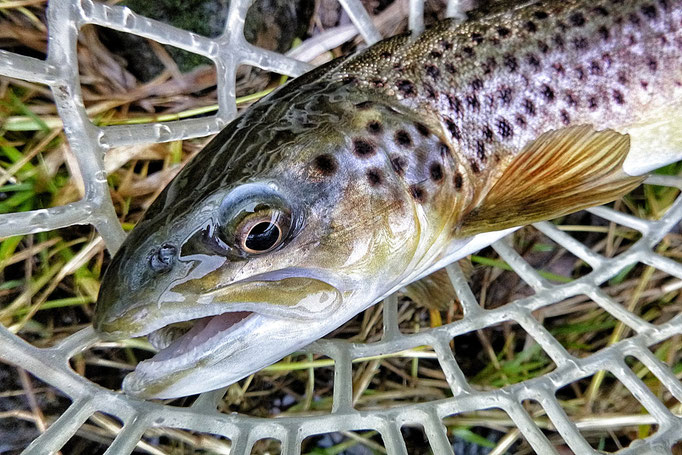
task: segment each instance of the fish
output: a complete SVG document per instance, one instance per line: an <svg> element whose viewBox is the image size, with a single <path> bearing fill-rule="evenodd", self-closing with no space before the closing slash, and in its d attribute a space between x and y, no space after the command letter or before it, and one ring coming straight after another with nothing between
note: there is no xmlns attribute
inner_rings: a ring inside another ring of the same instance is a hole
<svg viewBox="0 0 682 455"><path fill-rule="evenodd" d="M173 398L225 387L308 345L377 302L524 225L616 200L640 184L650 171L682 158L682 110L682 0L570 0L509 2L463 21L441 20L420 34L404 33L332 61L288 82L229 123L163 190L111 260L102 281L92 324L102 339L115 340L146 335L161 352L139 364L123 381L123 392L142 398Z"/></svg>

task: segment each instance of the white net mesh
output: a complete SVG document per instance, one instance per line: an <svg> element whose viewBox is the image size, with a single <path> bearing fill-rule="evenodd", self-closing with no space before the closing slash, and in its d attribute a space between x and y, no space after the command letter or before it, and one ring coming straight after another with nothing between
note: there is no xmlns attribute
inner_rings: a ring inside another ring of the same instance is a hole
<svg viewBox="0 0 682 455"><path fill-rule="evenodd" d="M98 342L92 329L82 330L53 348L35 348L0 326L0 359L22 368L71 398L73 404L23 452L30 455L58 451L94 413L101 412L120 419L122 426L106 454L126 454L138 448L149 453L161 453L139 439L157 427L182 429L226 437L229 442L216 438L212 450L218 453L247 454L258 439L273 438L280 441L282 454L300 454L302 441L310 435L343 431L374 430L380 434L388 454L408 453L400 430L405 426L422 426L434 454L454 453L443 419L489 409L501 410L520 433L509 432L493 453L504 453L521 434L536 453L557 453L557 442L546 433L558 434L575 454L599 453L583 436L581 431L643 425L657 425L657 432L624 448L619 453L669 453L682 435L682 416L674 414L674 407L662 402L625 361L631 356L645 366L677 401L682 401L682 385L673 370L650 351L651 347L682 333L682 314L676 314L660 325L652 324L609 296L599 287L633 264L644 264L669 275L668 290L679 289L682 278L682 264L656 251L661 241L682 219L682 196L678 198L658 221L646 220L603 207L589 210L595 216L641 233L641 238L625 251L607 259L550 223L537 223L535 228L590 266L593 271L565 284L554 284L541 275L503 238L492 247L532 290L533 294L488 311L480 306L460 268L455 263L447 269L463 308L463 319L415 334L402 334L398 328L398 300L394 297L383 304L384 332L381 341L374 343L350 343L334 340L319 340L306 351L327 356L334 360L333 405L331 412L316 415L267 419L217 412L216 406L224 391L202 394L189 409L145 402L100 387L72 371L69 359ZM244 39L243 30L249 0L232 1L224 35L209 39L135 14L128 9L87 0L53 0L48 9L49 57L44 61L0 50L0 75L49 85L85 184L85 198L62 207L0 215L0 237L21 235L81 224L93 224L111 252L117 249L124 237L110 197L103 158L108 149L115 146L184 139L215 134L236 115L234 74L241 63L296 77L311 68L309 64L253 46ZM98 127L89 120L82 101L76 51L78 33L83 24L95 24L148 38L210 58L216 64L219 110L214 117L142 125ZM554 363L556 369L539 377L491 390L479 390L468 383L451 349L452 338L510 321L516 322ZM451 390L451 398L358 412L353 399L353 360L396 353L425 345L438 361ZM577 296L586 296L634 335L614 341L594 354L577 359L537 319L535 311ZM610 419L571 419L557 399L556 391L583 378L611 374L634 396L647 413ZM381 37L359 0L340 0L343 7L366 42L373 43ZM416 31L423 27L423 3L410 0L409 27ZM646 183L682 189L682 177L652 176ZM524 404L535 402L549 420L537 419ZM460 10L454 1L448 5L449 16L455 16Z"/></svg>

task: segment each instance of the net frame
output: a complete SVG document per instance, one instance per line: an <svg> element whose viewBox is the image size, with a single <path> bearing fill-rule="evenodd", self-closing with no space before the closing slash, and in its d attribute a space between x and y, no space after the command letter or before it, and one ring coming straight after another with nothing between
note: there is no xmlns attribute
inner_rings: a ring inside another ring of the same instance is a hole
<svg viewBox="0 0 682 455"><path fill-rule="evenodd" d="M69 408L22 452L26 455L58 451L96 411L118 417L124 425L105 454L124 454L132 452L148 429L160 426L212 433L230 438L232 454L248 454L256 441L267 437L280 440L283 454L299 454L305 437L334 431L374 429L382 436L388 454L408 454L401 432L402 425L422 425L434 454L454 453L442 421L446 416L496 407L505 411L536 453L558 453L521 403L532 399L541 405L558 433L575 454L599 453L581 435L579 425L568 417L555 396L557 389L603 370L612 373L646 409L659 430L647 439L636 441L618 454L667 454L682 435L682 417L671 413L624 362L631 355L647 367L678 401L682 401L682 385L668 366L656 358L648 347L682 332L682 313L659 327L632 314L598 288L603 283L631 264L644 263L682 280L682 265L653 251L664 236L682 220L682 195L659 221L644 220L603 207L588 210L594 215L638 231L643 235L630 249L612 258L602 257L548 222L534 224L538 230L592 267L591 273L562 286L548 282L503 239L492 244L499 255L536 293L492 310L481 309L457 263L446 267L463 309L464 319L417 334L403 335L398 328L397 298L393 296L384 301L382 341L369 344L354 344L336 340L319 340L305 350L310 353L322 354L334 359L333 407L329 415L268 419L218 413L215 408L225 390L204 393L187 409L143 401L99 387L71 370L69 360L99 341L91 328L80 331L50 349L31 346L0 325L0 358L26 370L73 399ZM102 4L91 0L51 0L48 10L48 55L45 61L0 50L0 75L49 85L85 184L85 196L80 201L59 207L0 215L0 237L28 234L82 224L93 224L113 254L124 239L109 193L103 159L106 150L116 146L187 139L216 133L236 115L235 74L240 63L296 77L311 68L310 64L248 44L242 32L250 0L232 0L223 35L210 39L133 13L127 8ZM217 66L218 112L214 117L139 125L95 126L88 118L81 96L76 49L79 28L88 23L137 35L207 57ZM363 412L354 409L352 402L352 361L357 358L394 353L422 345L432 346L454 397L437 401ZM478 392L468 384L449 347L451 338L507 321L517 322L553 360L557 369L540 377L495 390ZM586 295L636 334L585 358L574 358L533 316L534 311L578 294ZM338 0L366 42L371 44L382 38L359 0ZM423 1L409 0L409 28L416 31L423 29ZM651 176L645 183L682 189L682 177ZM448 1L447 16L462 16L464 2Z"/></svg>

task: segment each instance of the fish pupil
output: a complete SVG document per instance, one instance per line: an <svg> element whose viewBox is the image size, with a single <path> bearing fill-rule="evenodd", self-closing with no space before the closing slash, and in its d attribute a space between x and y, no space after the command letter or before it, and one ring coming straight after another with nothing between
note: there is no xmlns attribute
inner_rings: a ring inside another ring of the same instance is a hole
<svg viewBox="0 0 682 455"><path fill-rule="evenodd" d="M281 237L281 232L279 228L275 223L267 222L261 222L255 225L250 231L244 243L247 248L255 252L263 252L268 250L275 246Z"/></svg>

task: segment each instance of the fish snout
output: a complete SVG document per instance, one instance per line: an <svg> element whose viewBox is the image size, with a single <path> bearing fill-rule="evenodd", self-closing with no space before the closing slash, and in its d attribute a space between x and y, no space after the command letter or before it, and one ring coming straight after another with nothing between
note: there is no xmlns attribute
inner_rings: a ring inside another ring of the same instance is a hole
<svg viewBox="0 0 682 455"><path fill-rule="evenodd" d="M147 249L145 254L129 254L130 249L123 247L113 258L102 279L95 308L93 324L96 331L104 337L113 339L126 337L135 332L141 324L139 311L132 311L144 306L154 300L153 294L159 286L159 282L173 270L178 261L178 248L171 243L165 242Z"/></svg>

